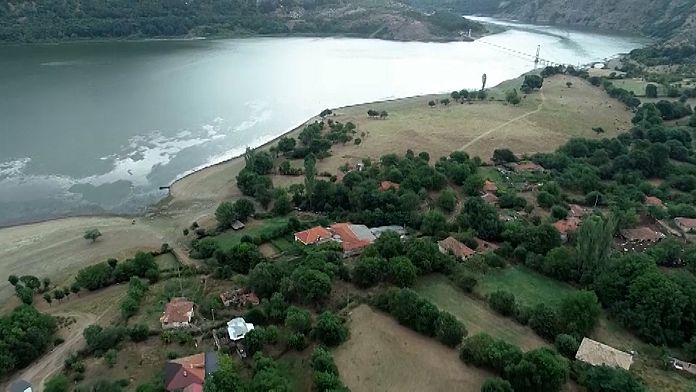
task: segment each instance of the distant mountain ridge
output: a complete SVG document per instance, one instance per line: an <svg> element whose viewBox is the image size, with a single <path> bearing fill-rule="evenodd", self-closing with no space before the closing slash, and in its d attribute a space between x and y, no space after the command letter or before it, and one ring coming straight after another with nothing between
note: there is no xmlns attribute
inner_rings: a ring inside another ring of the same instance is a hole
<svg viewBox="0 0 696 392"><path fill-rule="evenodd" d="M498 16L533 23L588 27L609 30L630 32L663 39L672 44L691 43L696 42L696 0L504 0L499 2L498 9L494 14Z"/></svg>

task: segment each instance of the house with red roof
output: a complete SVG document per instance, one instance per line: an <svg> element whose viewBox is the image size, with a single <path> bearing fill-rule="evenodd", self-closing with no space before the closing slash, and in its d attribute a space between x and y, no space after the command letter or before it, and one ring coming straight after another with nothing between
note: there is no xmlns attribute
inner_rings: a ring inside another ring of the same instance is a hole
<svg viewBox="0 0 696 392"><path fill-rule="evenodd" d="M337 223L330 226L334 241L340 242L345 257L355 255L360 253L367 247L374 242L376 238L369 228L364 225L357 225L349 223Z"/></svg>
<svg viewBox="0 0 696 392"><path fill-rule="evenodd" d="M218 362L217 353L212 352L201 353L168 361L165 365L165 389L170 392L179 391L183 391L198 392L202 391L206 376L216 371L218 367Z"/></svg>
<svg viewBox="0 0 696 392"><path fill-rule="evenodd" d="M462 260L464 260L476 254L476 251L475 251L453 237L450 236L445 239L438 242L438 247L440 251L445 254L449 254L450 253Z"/></svg>
<svg viewBox="0 0 696 392"><path fill-rule="evenodd" d="M386 181L381 181L379 188L379 190L383 192L388 190L393 189L397 192L400 188L400 184L385 180Z"/></svg>
<svg viewBox="0 0 696 392"><path fill-rule="evenodd" d="M487 252L489 251L493 251L499 248L499 246L495 244L476 237L476 238L473 239L476 241L477 245L476 252L481 253Z"/></svg>
<svg viewBox="0 0 696 392"><path fill-rule="evenodd" d="M682 231L686 233L690 233L696 231L696 219L691 218L679 217L678 217L674 219L674 220L677 225Z"/></svg>
<svg viewBox="0 0 696 392"><path fill-rule="evenodd" d="M496 193L498 189L495 183L487 179L484 182L483 187L482 189L484 193Z"/></svg>
<svg viewBox="0 0 696 392"><path fill-rule="evenodd" d="M332 239L332 233L327 229L321 226L317 226L300 232L294 233L295 240L305 245L313 245L321 243Z"/></svg>
<svg viewBox="0 0 696 392"><path fill-rule="evenodd" d="M194 303L183 297L176 297L171 299L169 303L166 304L165 309L160 319L161 325L163 329L176 328L189 327L194 313Z"/></svg>
<svg viewBox="0 0 696 392"><path fill-rule="evenodd" d="M498 205L498 201L499 199L495 194L491 193L484 193L481 197L487 204L494 205Z"/></svg>
<svg viewBox="0 0 696 392"><path fill-rule="evenodd" d="M518 172L541 172L545 170L542 166L533 162L521 162L523 163L519 163L514 166L514 170Z"/></svg>
<svg viewBox="0 0 696 392"><path fill-rule="evenodd" d="M662 200L654 196L647 196L645 199L645 204L660 207L664 207L664 204Z"/></svg>

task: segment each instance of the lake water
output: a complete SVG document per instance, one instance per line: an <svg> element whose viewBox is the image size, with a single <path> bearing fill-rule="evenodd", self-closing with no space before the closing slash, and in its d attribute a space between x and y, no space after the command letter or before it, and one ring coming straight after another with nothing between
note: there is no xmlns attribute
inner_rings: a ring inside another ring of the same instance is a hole
<svg viewBox="0 0 696 392"><path fill-rule="evenodd" d="M541 44L541 57L560 63L576 64L597 61L644 45L645 39L507 23L509 30L472 43L408 43L366 39L328 38L274 38L210 40L88 43L0 47L0 225L74 214L140 212L167 193L157 189L189 171L242 153L246 146L259 146L326 108L399 97L479 87L482 73L487 73L489 87L527 71L534 65L531 59L493 45L533 54Z"/></svg>

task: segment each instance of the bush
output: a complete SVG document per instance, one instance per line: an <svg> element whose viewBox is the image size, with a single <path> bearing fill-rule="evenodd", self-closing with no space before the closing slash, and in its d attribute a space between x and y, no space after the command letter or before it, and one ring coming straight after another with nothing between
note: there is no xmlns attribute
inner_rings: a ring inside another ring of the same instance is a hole
<svg viewBox="0 0 696 392"><path fill-rule="evenodd" d="M481 388L481 392L514 392L512 387L509 382L498 377L494 378L487 379L484 383Z"/></svg>
<svg viewBox="0 0 696 392"><path fill-rule="evenodd" d="M362 257L357 263L352 272L352 280L358 287L367 288L373 286L382 280L384 276L386 263L383 259L372 257Z"/></svg>
<svg viewBox="0 0 696 392"><path fill-rule="evenodd" d="M458 287L467 293L471 293L478 282L475 275L469 272L463 266L459 266L449 275L449 279Z"/></svg>
<svg viewBox="0 0 696 392"><path fill-rule="evenodd" d="M294 306L290 306L287 311L285 321L285 326L292 331L297 333L304 334L308 332L311 328L311 320L309 311Z"/></svg>
<svg viewBox="0 0 696 392"><path fill-rule="evenodd" d="M503 290L499 290L494 292L489 295L488 302L491 308L499 313L504 316L510 316L515 314L516 308L515 296L511 293L507 291Z"/></svg>
<svg viewBox="0 0 696 392"><path fill-rule="evenodd" d="M454 347L462 342L463 337L467 335L467 332L463 324L451 314L446 312L440 312L435 327L435 335L438 341L450 347Z"/></svg>
<svg viewBox="0 0 696 392"><path fill-rule="evenodd" d="M58 374L51 377L46 383L44 387L44 392L68 392L70 389L69 381L66 376L61 374Z"/></svg>
<svg viewBox="0 0 696 392"><path fill-rule="evenodd" d="M334 314L328 311L326 311L318 317L316 326L314 332L317 339L328 346L337 346L348 338L348 329L343 325L341 320Z"/></svg>
<svg viewBox="0 0 696 392"><path fill-rule="evenodd" d="M540 303L531 310L529 321L529 325L536 333L545 338L549 339L553 339L558 332L558 322L556 314L554 310L548 306L542 303Z"/></svg>
<svg viewBox="0 0 696 392"><path fill-rule="evenodd" d="M311 361L311 366L314 371L323 372L334 374L338 374L338 370L335 364L331 353L325 348L320 346L315 348L312 354Z"/></svg>
<svg viewBox="0 0 696 392"><path fill-rule="evenodd" d="M415 281L417 277L417 270L408 257L400 256L391 259L388 264L389 274L391 282L400 287L404 287L411 286Z"/></svg>
<svg viewBox="0 0 696 392"><path fill-rule="evenodd" d="M558 352L566 357L570 359L574 359L576 354L579 347L579 344L576 338L570 335L566 334L558 334L555 339L555 346Z"/></svg>
<svg viewBox="0 0 696 392"><path fill-rule="evenodd" d="M307 343L305 335L301 333L293 333L288 339L288 346L293 349L297 351L301 351L305 349L307 347Z"/></svg>

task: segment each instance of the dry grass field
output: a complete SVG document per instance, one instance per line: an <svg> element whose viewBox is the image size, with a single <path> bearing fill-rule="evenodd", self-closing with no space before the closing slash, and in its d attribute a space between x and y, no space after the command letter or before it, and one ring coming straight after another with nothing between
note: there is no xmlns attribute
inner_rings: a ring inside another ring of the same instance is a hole
<svg viewBox="0 0 696 392"><path fill-rule="evenodd" d="M361 305L353 310L350 317L350 339L334 350L334 358L344 383L354 392L378 391L383 392L449 391L478 392L484 380L493 375L482 369L467 366L459 359L456 351L400 325L388 315L372 310L368 305Z"/></svg>
<svg viewBox="0 0 696 392"><path fill-rule="evenodd" d="M333 172L343 163L354 162L366 157L376 158L387 153L403 154L407 149L429 152L433 159L446 155L457 149L463 149L471 155L489 159L494 149L506 147L518 153L529 153L553 150L571 137L597 138L592 127L602 127L607 132L599 137L614 136L630 126L631 113L621 104L584 80L568 76L555 76L545 80L542 92L536 92L525 97L520 105L515 106L499 101L478 101L467 104L452 103L447 106L439 105L430 108L427 101L446 97L436 95L409 98L379 103L358 105L335 110L336 115L330 118L344 123L350 121L357 125L358 135L365 131L364 142L357 146L351 143L333 146L333 157L324 160L318 164L318 170ZM502 100L506 91L519 87L520 78L504 83L491 90L491 96ZM390 115L384 120L367 118L366 111L371 108L379 111L386 110ZM574 83L571 87L567 87L566 82Z"/></svg>

